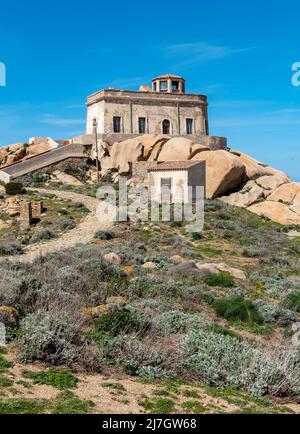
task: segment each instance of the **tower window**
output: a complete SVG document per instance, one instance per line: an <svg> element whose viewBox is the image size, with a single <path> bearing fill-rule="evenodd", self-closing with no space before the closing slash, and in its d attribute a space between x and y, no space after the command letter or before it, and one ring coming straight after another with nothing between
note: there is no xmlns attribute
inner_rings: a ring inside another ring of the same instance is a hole
<svg viewBox="0 0 300 434"><path fill-rule="evenodd" d="M113 129L114 133L120 133L121 131L121 117L119 116L114 116L113 119Z"/></svg>
<svg viewBox="0 0 300 434"><path fill-rule="evenodd" d="M146 130L146 118L144 117L139 117L138 120L138 126L139 134L145 134Z"/></svg>
<svg viewBox="0 0 300 434"><path fill-rule="evenodd" d="M166 90L168 89L168 85L167 80L161 80L160 83L160 90Z"/></svg>
<svg viewBox="0 0 300 434"><path fill-rule="evenodd" d="M172 81L172 90L179 90L179 82L177 81Z"/></svg>
<svg viewBox="0 0 300 434"><path fill-rule="evenodd" d="M187 120L186 118L186 134L193 134L193 119L188 118Z"/></svg>
<svg viewBox="0 0 300 434"><path fill-rule="evenodd" d="M162 125L162 133L165 134L170 134L170 121L168 119L164 119L166 120L163 120Z"/></svg>

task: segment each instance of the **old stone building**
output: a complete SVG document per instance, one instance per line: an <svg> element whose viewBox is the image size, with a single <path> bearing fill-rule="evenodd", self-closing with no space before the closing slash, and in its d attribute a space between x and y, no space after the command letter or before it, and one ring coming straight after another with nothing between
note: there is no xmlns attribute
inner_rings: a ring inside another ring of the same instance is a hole
<svg viewBox="0 0 300 434"><path fill-rule="evenodd" d="M176 75L167 74L152 79L152 88L142 85L139 91L105 89L89 96L87 100L87 123L86 134L93 134L93 123L97 121L98 134L105 140L111 142L143 134L165 134L173 136L187 136L199 143L204 143L215 149L226 148L226 139L222 137L213 137L209 136L208 108L207 97L203 95L186 93L186 83L184 78Z"/></svg>

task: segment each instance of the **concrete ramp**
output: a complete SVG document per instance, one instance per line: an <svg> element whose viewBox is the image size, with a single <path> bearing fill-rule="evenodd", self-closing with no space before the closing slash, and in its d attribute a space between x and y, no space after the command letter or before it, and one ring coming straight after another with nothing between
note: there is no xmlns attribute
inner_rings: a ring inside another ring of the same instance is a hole
<svg viewBox="0 0 300 434"><path fill-rule="evenodd" d="M7 183L18 177L31 173L49 166L60 162L69 158L87 158L88 156L85 151L84 146L80 144L73 144L57 148L29 158L20 162L17 162L9 166L3 167L0 171L0 182Z"/></svg>

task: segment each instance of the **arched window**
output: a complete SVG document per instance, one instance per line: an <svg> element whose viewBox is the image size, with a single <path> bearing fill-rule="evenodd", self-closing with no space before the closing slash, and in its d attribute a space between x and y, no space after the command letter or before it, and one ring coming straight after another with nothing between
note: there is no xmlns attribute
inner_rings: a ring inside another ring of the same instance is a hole
<svg viewBox="0 0 300 434"><path fill-rule="evenodd" d="M162 133L165 134L170 134L170 121L168 119L164 119L162 123Z"/></svg>

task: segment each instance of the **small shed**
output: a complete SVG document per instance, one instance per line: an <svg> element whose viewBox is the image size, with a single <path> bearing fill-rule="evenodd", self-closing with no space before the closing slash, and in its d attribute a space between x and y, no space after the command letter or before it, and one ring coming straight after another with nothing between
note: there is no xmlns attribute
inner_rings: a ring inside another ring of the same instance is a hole
<svg viewBox="0 0 300 434"><path fill-rule="evenodd" d="M186 160L184 161L167 161L155 164L148 168L148 179L150 190L151 200L161 203L162 201L163 190L167 188L169 189L172 203L176 203L180 202L187 203L195 199L196 195L196 187L203 187L205 192L205 161L198 161L200 160L190 161Z"/></svg>

